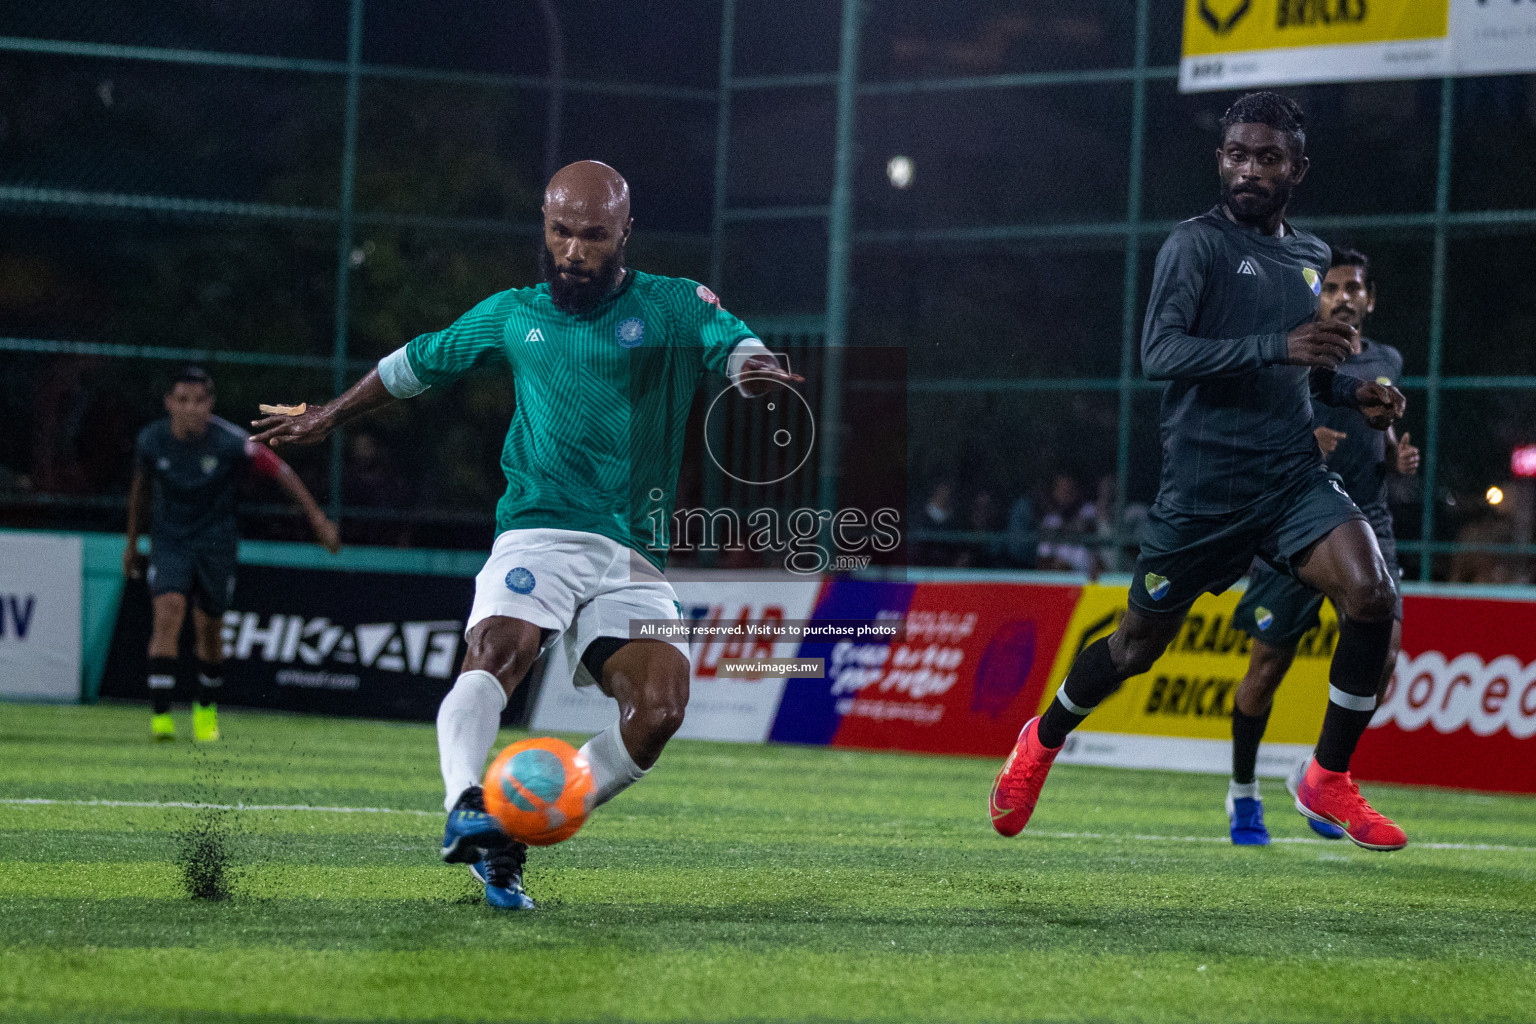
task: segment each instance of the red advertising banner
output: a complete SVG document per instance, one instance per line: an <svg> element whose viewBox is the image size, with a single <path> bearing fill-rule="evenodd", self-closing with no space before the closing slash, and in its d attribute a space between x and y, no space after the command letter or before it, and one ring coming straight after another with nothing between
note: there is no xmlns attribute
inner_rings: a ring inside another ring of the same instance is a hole
<svg viewBox="0 0 1536 1024"><path fill-rule="evenodd" d="M1007 583L876 583L836 580L822 589L815 618L906 618L904 641L803 643L798 654L826 659L826 679L789 679L768 738L776 741L1003 757L1082 642L1113 627L1124 591L1110 588ZM1353 760L1352 773L1364 780L1536 794L1536 601L1409 593L1405 598L1404 643L1392 683ZM1080 734L1097 745L1078 762L1224 772L1229 764L1229 710L1195 715L1150 698L1157 694L1155 669L1139 690L1133 681ZM1281 700L1294 704L1272 723L1270 748L1298 760L1310 749L1326 700L1326 651L1299 660ZM1162 660L1163 673L1239 679L1247 656L1220 648L1235 594L1205 599L1197 611L1210 626L1191 630Z"/></svg>
<svg viewBox="0 0 1536 1024"><path fill-rule="evenodd" d="M832 651L829 669L840 720L832 740L834 745L927 752L1004 756L1039 703L1058 648L1080 594L1081 587L975 583L925 584L913 586L906 612L906 640L882 645L841 644Z"/></svg>
<svg viewBox="0 0 1536 1024"><path fill-rule="evenodd" d="M1405 597L1403 649L1390 687L1352 762L1352 773L1362 779L1496 791L1536 793L1536 602L1411 595Z"/></svg>

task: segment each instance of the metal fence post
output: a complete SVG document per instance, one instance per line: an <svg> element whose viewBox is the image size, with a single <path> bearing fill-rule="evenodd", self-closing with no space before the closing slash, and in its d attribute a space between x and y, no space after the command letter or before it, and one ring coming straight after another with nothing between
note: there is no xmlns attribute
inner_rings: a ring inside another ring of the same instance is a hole
<svg viewBox="0 0 1536 1024"><path fill-rule="evenodd" d="M340 395L348 385L348 344L350 281L354 240L353 216L364 0L350 0L345 104L337 251L337 274L335 308L335 329L332 358L332 387L334 395ZM344 455L343 432L339 430L332 435L330 447L330 490L328 508L331 519L340 522Z"/></svg>
<svg viewBox="0 0 1536 1024"><path fill-rule="evenodd" d="M1441 105L1440 109L1432 274L1429 348L1426 378L1426 441L1424 449L1420 580L1428 581L1432 578L1434 530L1437 502L1441 376L1444 342L1444 301L1447 252L1447 222L1453 149L1454 111L1454 78L1446 77L1441 80Z"/></svg>
<svg viewBox="0 0 1536 1024"><path fill-rule="evenodd" d="M709 286L717 292L722 291L722 284L728 181L732 82L734 75L734 37L736 4L735 0L723 0L721 30L715 148L714 185L711 227L711 249Z"/></svg>
<svg viewBox="0 0 1536 1024"><path fill-rule="evenodd" d="M1137 0L1134 66L1137 74L1133 81L1124 265L1116 472L1116 492L1112 535L1117 539L1113 560L1115 569L1120 569L1124 539L1119 537L1127 501L1130 467L1131 427L1135 381L1135 360L1139 320L1137 314L1143 157L1146 115L1147 64L1150 0Z"/></svg>
<svg viewBox="0 0 1536 1024"><path fill-rule="evenodd" d="M723 291L723 267L727 202L732 80L734 75L735 0L723 0L719 56L713 196L708 284L718 293ZM726 486L722 470L706 452L701 466L702 500L706 510L718 509L724 506ZM719 451L725 443L726 433L723 417L712 417L705 422L706 442L711 450ZM700 555L700 563L708 568L718 563L718 554L707 545ZM739 437L740 422L732 425Z"/></svg>
<svg viewBox="0 0 1536 1024"><path fill-rule="evenodd" d="M833 182L829 212L825 347L818 431L823 448L819 464L818 507L831 512L836 504L841 438L840 422L841 414L843 349L847 339L853 208L853 179L856 154L856 125L861 0L844 0L836 104L837 113Z"/></svg>

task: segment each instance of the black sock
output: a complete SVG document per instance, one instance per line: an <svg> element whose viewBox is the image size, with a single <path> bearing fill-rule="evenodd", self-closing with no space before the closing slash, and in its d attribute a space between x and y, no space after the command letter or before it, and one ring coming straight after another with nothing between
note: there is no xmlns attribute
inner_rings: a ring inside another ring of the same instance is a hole
<svg viewBox="0 0 1536 1024"><path fill-rule="evenodd" d="M163 714L170 711L177 667L177 659L173 657L150 657L148 661L147 684L154 714Z"/></svg>
<svg viewBox="0 0 1536 1024"><path fill-rule="evenodd" d="M1241 785L1254 783L1256 762L1259 746L1266 729L1272 706L1260 715L1250 716L1234 706L1232 713L1232 732L1233 780Z"/></svg>
<svg viewBox="0 0 1536 1024"><path fill-rule="evenodd" d="M1315 756L1318 764L1326 770L1338 772L1347 771L1354 750L1374 714L1377 688L1389 649L1394 623L1392 619L1381 622L1362 622L1345 618L1340 625L1339 639L1330 668L1330 699Z"/></svg>
<svg viewBox="0 0 1536 1024"><path fill-rule="evenodd" d="M1070 704L1076 706L1076 710L1064 703L1060 691L1042 717L1038 730L1039 741L1048 748L1060 747L1069 733L1079 725L1090 711L1118 689L1124 678L1114 666L1107 637L1094 642L1078 654L1071 667L1062 688Z"/></svg>
<svg viewBox="0 0 1536 1024"><path fill-rule="evenodd" d="M222 662L214 663L198 659L197 663L199 680L198 699L201 703L210 704L215 702L223 683L222 668Z"/></svg>

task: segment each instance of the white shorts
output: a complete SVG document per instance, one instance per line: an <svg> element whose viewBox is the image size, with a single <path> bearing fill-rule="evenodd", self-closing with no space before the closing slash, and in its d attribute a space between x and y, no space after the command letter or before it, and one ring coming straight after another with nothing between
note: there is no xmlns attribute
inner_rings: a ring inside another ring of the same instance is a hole
<svg viewBox="0 0 1536 1024"><path fill-rule="evenodd" d="M494 615L519 618L554 632L541 653L559 644L579 686L597 684L582 664L580 658L592 641L599 637L630 638L630 622L637 619L681 621L681 608L673 588L659 569L633 550L605 537L587 532L540 528L507 530L496 538L489 558L475 580L475 596L465 635L483 620ZM686 659L690 656L687 640L669 641Z"/></svg>

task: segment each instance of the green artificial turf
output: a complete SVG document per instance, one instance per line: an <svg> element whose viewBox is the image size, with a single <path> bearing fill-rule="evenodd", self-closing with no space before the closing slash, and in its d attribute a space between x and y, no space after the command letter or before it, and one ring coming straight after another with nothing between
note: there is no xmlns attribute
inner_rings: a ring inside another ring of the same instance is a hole
<svg viewBox="0 0 1536 1024"><path fill-rule="evenodd" d="M1313 840L1277 783L1265 782L1274 847L1236 849L1226 843L1220 778L1062 766L1054 772L1029 833L1012 842L993 835L984 812L991 761L685 742L673 743L652 776L606 807L569 843L531 852L527 884L540 909L523 915L488 909L465 869L436 860L442 819L435 742L431 727L225 711L220 745L150 745L146 709L6 706L0 711L0 1021L593 1020L753 1020L1518 1021L1536 1013L1536 800L1374 786L1367 792L1407 829L1413 846L1391 855ZM192 900L180 861L198 834L228 852L229 900ZM85 800L381 808L387 812L84 805Z"/></svg>

